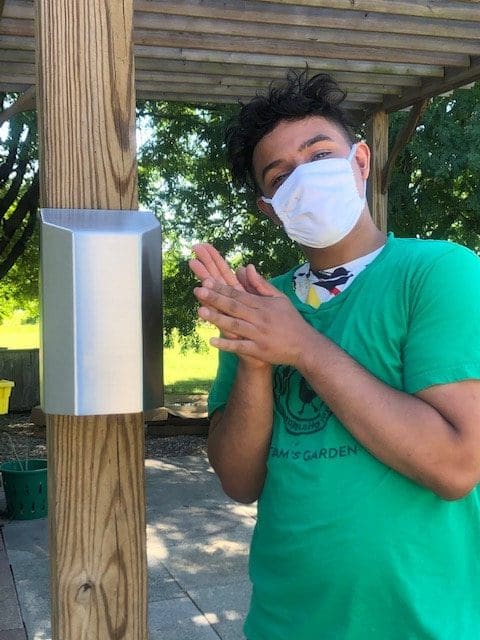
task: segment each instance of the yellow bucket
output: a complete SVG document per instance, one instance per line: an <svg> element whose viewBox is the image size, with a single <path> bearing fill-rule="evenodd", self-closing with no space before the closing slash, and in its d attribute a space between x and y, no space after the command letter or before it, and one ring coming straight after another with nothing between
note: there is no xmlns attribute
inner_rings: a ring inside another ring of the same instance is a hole
<svg viewBox="0 0 480 640"><path fill-rule="evenodd" d="M2 379L0 382L0 414L7 414L9 407L9 401L11 390L16 384L12 381Z"/></svg>

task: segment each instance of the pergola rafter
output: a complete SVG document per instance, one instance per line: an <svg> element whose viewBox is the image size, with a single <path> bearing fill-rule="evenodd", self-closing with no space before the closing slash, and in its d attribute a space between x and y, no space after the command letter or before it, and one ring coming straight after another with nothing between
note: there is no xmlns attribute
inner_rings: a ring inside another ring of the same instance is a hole
<svg viewBox="0 0 480 640"><path fill-rule="evenodd" d="M348 93L346 106L359 120L383 109L388 112L407 107L418 101L477 80L480 76L480 2L476 0L470 2L438 0L295 0L251 0L246 2L234 0L135 0L134 5L134 40L137 97L180 101L226 103L244 99L265 85L265 80L284 76L287 68L303 69L307 63L312 72L324 71L332 74ZM33 4L32 0L6 0L0 24L0 91L23 91L35 82Z"/></svg>

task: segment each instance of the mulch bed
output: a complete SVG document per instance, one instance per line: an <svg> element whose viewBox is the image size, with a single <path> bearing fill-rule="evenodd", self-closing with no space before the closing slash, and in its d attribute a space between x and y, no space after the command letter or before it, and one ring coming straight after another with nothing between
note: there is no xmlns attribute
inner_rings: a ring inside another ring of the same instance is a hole
<svg viewBox="0 0 480 640"><path fill-rule="evenodd" d="M0 463L6 460L14 459L14 448L18 457L23 460L28 454L28 458L46 458L46 446L45 429L34 425L31 420L30 413L24 414L11 414L0 415ZM145 457L152 459L166 457L174 457L206 454L207 435L187 435L183 434L163 436L158 429L154 435L146 428L145 439ZM167 433L172 433L172 426L171 426Z"/></svg>

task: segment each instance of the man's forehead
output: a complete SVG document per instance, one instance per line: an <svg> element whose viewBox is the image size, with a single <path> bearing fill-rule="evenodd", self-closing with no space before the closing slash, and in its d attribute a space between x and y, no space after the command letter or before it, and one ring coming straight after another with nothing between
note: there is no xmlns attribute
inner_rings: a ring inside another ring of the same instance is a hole
<svg viewBox="0 0 480 640"><path fill-rule="evenodd" d="M256 169L261 169L259 164L263 165L271 160L276 160L286 154L300 150L310 145L324 140L341 143L347 143L346 137L340 126L321 116L310 116L297 120L282 120L268 133L259 140L253 152L253 164Z"/></svg>
<svg viewBox="0 0 480 640"><path fill-rule="evenodd" d="M310 116L297 120L282 120L269 132L259 140L255 148L254 153L259 151L268 146L274 146L278 142L280 143L284 140L290 140L293 142L298 142L299 147L305 141L314 136L319 136L323 135L327 138L340 141L345 140L345 135L340 126L332 122L321 116ZM305 136L303 140L301 136Z"/></svg>

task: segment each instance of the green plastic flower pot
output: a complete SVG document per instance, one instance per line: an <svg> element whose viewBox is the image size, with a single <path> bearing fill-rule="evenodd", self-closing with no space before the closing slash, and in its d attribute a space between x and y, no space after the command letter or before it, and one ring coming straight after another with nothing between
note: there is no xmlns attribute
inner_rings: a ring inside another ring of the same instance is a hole
<svg viewBox="0 0 480 640"><path fill-rule="evenodd" d="M12 519L25 520L41 518L47 516L47 459L31 459L20 464L17 460L0 463L0 472L2 476L7 508L7 516Z"/></svg>

